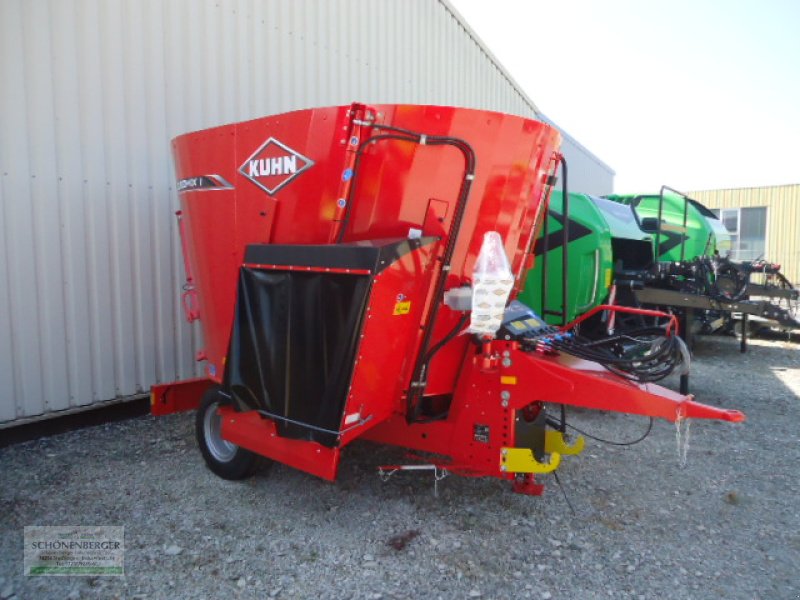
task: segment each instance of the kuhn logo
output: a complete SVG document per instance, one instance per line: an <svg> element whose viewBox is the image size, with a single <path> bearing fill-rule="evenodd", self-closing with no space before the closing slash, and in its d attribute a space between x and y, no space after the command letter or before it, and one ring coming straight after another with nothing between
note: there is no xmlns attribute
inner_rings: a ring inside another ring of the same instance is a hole
<svg viewBox="0 0 800 600"><path fill-rule="evenodd" d="M271 137L241 165L239 172L269 194L273 195L289 183L300 174L314 165L313 161L275 139Z"/></svg>

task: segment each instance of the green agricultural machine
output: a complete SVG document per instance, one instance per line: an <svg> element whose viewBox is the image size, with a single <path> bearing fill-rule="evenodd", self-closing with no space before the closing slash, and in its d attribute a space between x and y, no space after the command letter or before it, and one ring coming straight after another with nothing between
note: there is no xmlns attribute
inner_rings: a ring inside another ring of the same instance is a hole
<svg viewBox="0 0 800 600"><path fill-rule="evenodd" d="M692 260L701 257L728 253L731 249L731 238L727 230L715 214L698 202L665 186L660 195L610 195L605 197L609 200L630 206L640 229L651 233L653 238L653 255L660 262Z"/></svg>
<svg viewBox="0 0 800 600"><path fill-rule="evenodd" d="M731 239L727 231L716 215L698 202L665 186L658 195L639 195L598 197L580 194L569 194L566 212L563 193L553 191L547 219L535 246L536 264L529 273L520 299L551 324L557 325L569 322L603 304L659 309L677 316L683 339L691 346L695 334L730 331L734 325L734 316L741 318L741 351L747 348L748 318L754 317L787 329L800 328L798 317L798 292L780 272L779 267L763 260L740 262L730 260ZM648 328L658 328L660 324L643 315L615 316L601 311L582 324L582 334L598 340L640 334ZM568 236L567 257L563 257L565 221ZM681 387L689 387L685 377Z"/></svg>

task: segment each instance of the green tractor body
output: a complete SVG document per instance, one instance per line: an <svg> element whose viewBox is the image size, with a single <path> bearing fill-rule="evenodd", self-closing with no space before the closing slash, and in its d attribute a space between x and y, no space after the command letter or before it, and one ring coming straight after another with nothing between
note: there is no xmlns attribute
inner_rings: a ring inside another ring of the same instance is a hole
<svg viewBox="0 0 800 600"><path fill-rule="evenodd" d="M644 268L652 262L652 236L640 229L634 213L629 206L589 195L569 194L569 244L566 317L568 322L607 300L614 275L616 261L624 268ZM551 194L546 241L543 230L535 246L535 262L527 277L520 300L552 324L562 324L562 257L564 245L563 214L563 194L557 190ZM542 305L542 289L546 290L545 301L547 306ZM543 269L546 275L543 287Z"/></svg>

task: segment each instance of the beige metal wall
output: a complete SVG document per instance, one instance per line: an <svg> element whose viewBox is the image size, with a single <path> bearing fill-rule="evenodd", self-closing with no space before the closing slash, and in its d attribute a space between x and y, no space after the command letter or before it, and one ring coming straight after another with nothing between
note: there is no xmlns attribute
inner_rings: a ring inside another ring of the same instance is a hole
<svg viewBox="0 0 800 600"><path fill-rule="evenodd" d="M303 107L349 103L355 101L453 104L533 116L537 110L443 0L429 0L0 0L0 425L144 393L151 384L194 375L195 332L184 323L178 301L183 274L173 213L177 206L168 141L178 133ZM586 183L596 194L611 191L613 172L594 158L599 170ZM589 160L575 143L566 150L575 161ZM580 189L580 168L576 168L572 189Z"/></svg>
<svg viewBox="0 0 800 600"><path fill-rule="evenodd" d="M689 192L689 196L698 200L709 208L767 207L766 248L765 259L781 264L783 273L795 284L800 284L800 184L752 188L713 190Z"/></svg>

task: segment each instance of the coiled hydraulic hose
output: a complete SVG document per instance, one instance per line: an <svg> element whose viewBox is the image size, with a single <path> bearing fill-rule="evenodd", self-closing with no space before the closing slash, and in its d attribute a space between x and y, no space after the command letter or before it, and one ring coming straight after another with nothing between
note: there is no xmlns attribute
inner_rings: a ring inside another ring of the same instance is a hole
<svg viewBox="0 0 800 600"><path fill-rule="evenodd" d="M681 365L683 373L687 372L690 360L688 349L678 334L678 323L676 317L660 311L621 306L599 305L560 329L563 333L532 339L527 348L539 351L559 351L600 364L610 371L626 379L643 383L660 381ZM597 313L606 310L669 319L665 326L638 329L600 340L592 341L579 335L577 331L580 324Z"/></svg>
<svg viewBox="0 0 800 600"><path fill-rule="evenodd" d="M649 328L633 331L597 341L592 341L577 335L556 336L537 341L536 350L553 350L562 352L600 364L610 371L626 379L642 383L655 382L663 379L688 360L688 353L684 349L685 344L677 335L667 336L662 328Z"/></svg>

